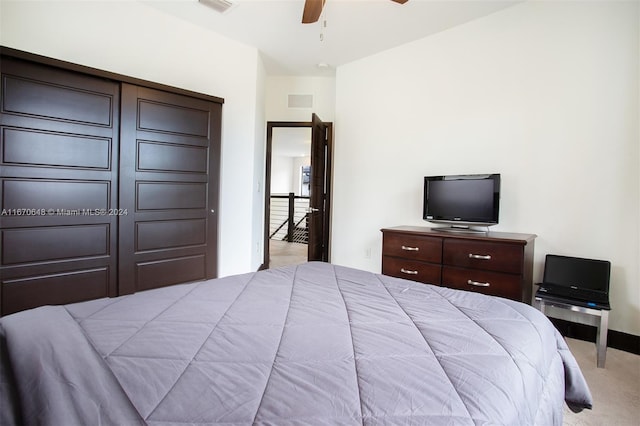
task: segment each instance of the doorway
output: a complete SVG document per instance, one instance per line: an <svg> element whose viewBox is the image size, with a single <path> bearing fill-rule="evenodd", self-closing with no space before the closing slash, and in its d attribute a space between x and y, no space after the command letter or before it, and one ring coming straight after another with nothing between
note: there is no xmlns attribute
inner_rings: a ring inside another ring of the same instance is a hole
<svg viewBox="0 0 640 426"><path fill-rule="evenodd" d="M265 215L264 256L262 269L303 263L309 261L329 261L330 194L332 123L324 123L313 113L311 122L267 122L267 135L265 189Z"/></svg>

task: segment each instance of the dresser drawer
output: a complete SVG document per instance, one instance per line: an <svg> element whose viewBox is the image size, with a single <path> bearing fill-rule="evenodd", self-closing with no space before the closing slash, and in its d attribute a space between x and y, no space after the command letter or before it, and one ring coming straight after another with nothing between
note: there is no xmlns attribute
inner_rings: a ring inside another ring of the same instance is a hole
<svg viewBox="0 0 640 426"><path fill-rule="evenodd" d="M442 275L442 285L447 287L478 292L490 295L498 296L516 300L520 300L522 296L521 291L521 277L516 275L480 270L474 270L447 266L443 266Z"/></svg>
<svg viewBox="0 0 640 426"><path fill-rule="evenodd" d="M442 239L437 237L429 237L409 235L400 233L395 233L385 232L383 235L383 255L400 257L406 259L418 260L435 263L441 263L442 259Z"/></svg>
<svg viewBox="0 0 640 426"><path fill-rule="evenodd" d="M441 278L441 266L438 264L431 264L419 261L387 256L383 256L382 261L382 274L395 277L409 279L415 281L432 284L440 284Z"/></svg>
<svg viewBox="0 0 640 426"><path fill-rule="evenodd" d="M504 272L516 274L521 274L523 262L523 246L516 244L490 242L466 240L457 240L452 239L444 241L443 252L443 264L454 266L492 271Z"/></svg>

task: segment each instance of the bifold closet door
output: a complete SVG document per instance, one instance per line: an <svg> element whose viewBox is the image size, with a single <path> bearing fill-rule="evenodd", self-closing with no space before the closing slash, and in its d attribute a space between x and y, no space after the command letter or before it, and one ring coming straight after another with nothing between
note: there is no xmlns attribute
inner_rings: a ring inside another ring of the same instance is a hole
<svg viewBox="0 0 640 426"><path fill-rule="evenodd" d="M0 165L0 196L2 212L0 219L0 313L4 315L44 304L60 304L117 295L117 216L112 214L117 207L118 171L119 102L120 87L118 83L2 56L1 64Z"/></svg>
<svg viewBox="0 0 640 426"><path fill-rule="evenodd" d="M121 294L179 283L216 277L217 271L217 231L221 104L208 101L122 83L121 152L119 206L126 214L119 216L119 290Z"/></svg>

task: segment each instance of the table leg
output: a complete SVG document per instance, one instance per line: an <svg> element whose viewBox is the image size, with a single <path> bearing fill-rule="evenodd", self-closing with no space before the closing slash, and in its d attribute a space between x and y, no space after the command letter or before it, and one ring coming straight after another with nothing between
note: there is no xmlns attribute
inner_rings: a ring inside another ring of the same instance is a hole
<svg viewBox="0 0 640 426"><path fill-rule="evenodd" d="M600 323L597 330L596 344L597 346L597 368L604 368L605 364L607 344L608 324L608 317L609 311L605 310L602 310L601 313Z"/></svg>
<svg viewBox="0 0 640 426"><path fill-rule="evenodd" d="M539 309L541 313L546 315L545 310L545 301L541 299L540 301L539 299Z"/></svg>

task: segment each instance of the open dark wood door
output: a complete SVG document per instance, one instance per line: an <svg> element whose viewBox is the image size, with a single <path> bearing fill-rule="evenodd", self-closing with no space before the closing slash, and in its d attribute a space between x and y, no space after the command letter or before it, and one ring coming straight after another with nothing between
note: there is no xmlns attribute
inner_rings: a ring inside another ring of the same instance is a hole
<svg viewBox="0 0 640 426"><path fill-rule="evenodd" d="M308 219L309 223L308 261L328 261L328 236L329 230L328 205L329 199L327 195L329 191L328 185L330 181L328 174L328 166L331 128L330 124L322 122L318 116L313 113L312 118L311 169L309 211Z"/></svg>
<svg viewBox="0 0 640 426"><path fill-rule="evenodd" d="M127 84L122 84L121 156L120 207L128 213L120 216L119 233L120 266L119 271L119 290L121 294L179 283L215 277L217 273L217 227L220 148L220 124L221 105L213 102Z"/></svg>

